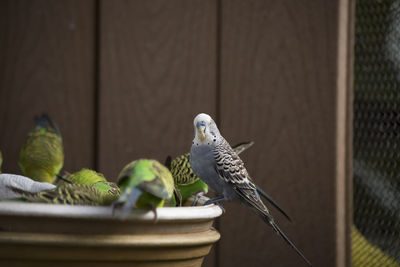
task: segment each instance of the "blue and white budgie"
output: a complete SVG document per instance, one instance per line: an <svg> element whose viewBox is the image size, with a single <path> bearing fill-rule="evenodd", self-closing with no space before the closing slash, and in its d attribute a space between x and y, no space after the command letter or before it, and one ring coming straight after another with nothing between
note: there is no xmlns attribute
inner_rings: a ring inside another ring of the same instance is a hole
<svg viewBox="0 0 400 267"><path fill-rule="evenodd" d="M229 144L221 135L213 119L207 114L201 113L196 116L194 120L194 128L195 134L190 153L190 163L195 174L203 180L217 193L218 197L209 200L204 204L218 204L222 201L227 200L237 200L247 205L282 237L289 246L293 248L298 255L309 265L312 265L287 237L276 224L272 216L262 201L257 191L257 187L252 181L242 161Z"/></svg>

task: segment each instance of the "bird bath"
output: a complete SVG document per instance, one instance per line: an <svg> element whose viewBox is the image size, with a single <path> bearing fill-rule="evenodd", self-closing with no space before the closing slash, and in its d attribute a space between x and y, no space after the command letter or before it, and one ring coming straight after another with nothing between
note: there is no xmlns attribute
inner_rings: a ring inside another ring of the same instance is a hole
<svg viewBox="0 0 400 267"><path fill-rule="evenodd" d="M200 266L204 258L209 252L213 244L219 240L220 235L212 226L214 219L220 216L222 212L218 206L214 205L190 207L157 208L157 219L154 212L136 209L123 221L112 215L112 209L108 207L76 206L28 203L10 203L2 202L0 206L0 266L24 265L28 266L61 265L75 266L79 265L104 266Z"/></svg>

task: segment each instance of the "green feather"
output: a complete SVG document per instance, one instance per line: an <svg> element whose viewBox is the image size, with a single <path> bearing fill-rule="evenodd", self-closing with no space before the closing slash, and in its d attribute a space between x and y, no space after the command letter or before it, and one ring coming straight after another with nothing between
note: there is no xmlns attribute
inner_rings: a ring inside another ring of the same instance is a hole
<svg viewBox="0 0 400 267"><path fill-rule="evenodd" d="M120 190L116 183L105 181L99 181L91 185L94 188L100 191L103 197L103 202L105 205L109 205L113 202L117 200L120 195Z"/></svg>
<svg viewBox="0 0 400 267"><path fill-rule="evenodd" d="M85 168L81 170L72 174L68 175L65 179L69 181L73 184L78 184L91 185L97 182L102 181L107 181L107 179L102 174L92 170ZM67 182L60 179L57 179L56 185L58 186L68 184Z"/></svg>
<svg viewBox="0 0 400 267"><path fill-rule="evenodd" d="M96 185L82 185L70 184L63 186L61 186L51 190L42 191L38 193L31 193L20 190L16 193L19 193L23 196L14 200L18 201L22 201L38 203L66 204L71 205L109 205L118 198L119 194L119 190L114 183L109 183L108 187L109 190L105 191L103 189L108 186L105 184L100 186ZM107 183L109 182L98 182L101 183Z"/></svg>
<svg viewBox="0 0 400 267"><path fill-rule="evenodd" d="M147 208L162 207L164 203L165 199L157 197L150 193L146 192L144 193L143 193L136 203L136 207L141 208Z"/></svg>
<svg viewBox="0 0 400 267"><path fill-rule="evenodd" d="M126 165L121 172L118 178L118 184L122 192L120 198L114 203L114 207L123 206L121 217L125 217L132 207L141 208L148 208L152 209L163 206L165 200L171 199L174 191L174 184L172 176L170 172L166 167L155 160L147 159L141 159L132 162Z"/></svg>
<svg viewBox="0 0 400 267"><path fill-rule="evenodd" d="M31 131L28 134L27 138L20 151L18 163L24 175L38 181L51 183L62 168L64 161L64 155L61 135L58 129L48 116L43 115L40 117L35 119L35 125Z"/></svg>
<svg viewBox="0 0 400 267"><path fill-rule="evenodd" d="M201 192L207 193L208 191L208 186L200 179L198 179L198 180L190 184L178 184L177 186L182 196L182 201L185 201L191 196Z"/></svg>

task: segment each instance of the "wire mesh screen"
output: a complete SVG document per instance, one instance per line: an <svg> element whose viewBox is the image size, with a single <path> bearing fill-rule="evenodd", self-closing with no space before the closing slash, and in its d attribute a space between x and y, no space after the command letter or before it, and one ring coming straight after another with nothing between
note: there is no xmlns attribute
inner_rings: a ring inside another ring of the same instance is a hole
<svg viewBox="0 0 400 267"><path fill-rule="evenodd" d="M356 4L355 49L354 102L354 216L352 255L353 253L353 266L400 266L400 141L400 1L358 0Z"/></svg>

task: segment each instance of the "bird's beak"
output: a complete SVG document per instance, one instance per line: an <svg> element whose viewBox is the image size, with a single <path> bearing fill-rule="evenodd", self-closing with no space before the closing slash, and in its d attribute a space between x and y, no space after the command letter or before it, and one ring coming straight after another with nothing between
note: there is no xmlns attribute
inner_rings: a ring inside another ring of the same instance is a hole
<svg viewBox="0 0 400 267"><path fill-rule="evenodd" d="M198 137L200 140L201 141L203 141L205 138L205 126L201 125L197 125L197 129Z"/></svg>
<svg viewBox="0 0 400 267"><path fill-rule="evenodd" d="M198 136L201 142L202 141L205 139L204 129L206 128L203 126L199 126L198 128L197 126Z"/></svg>

